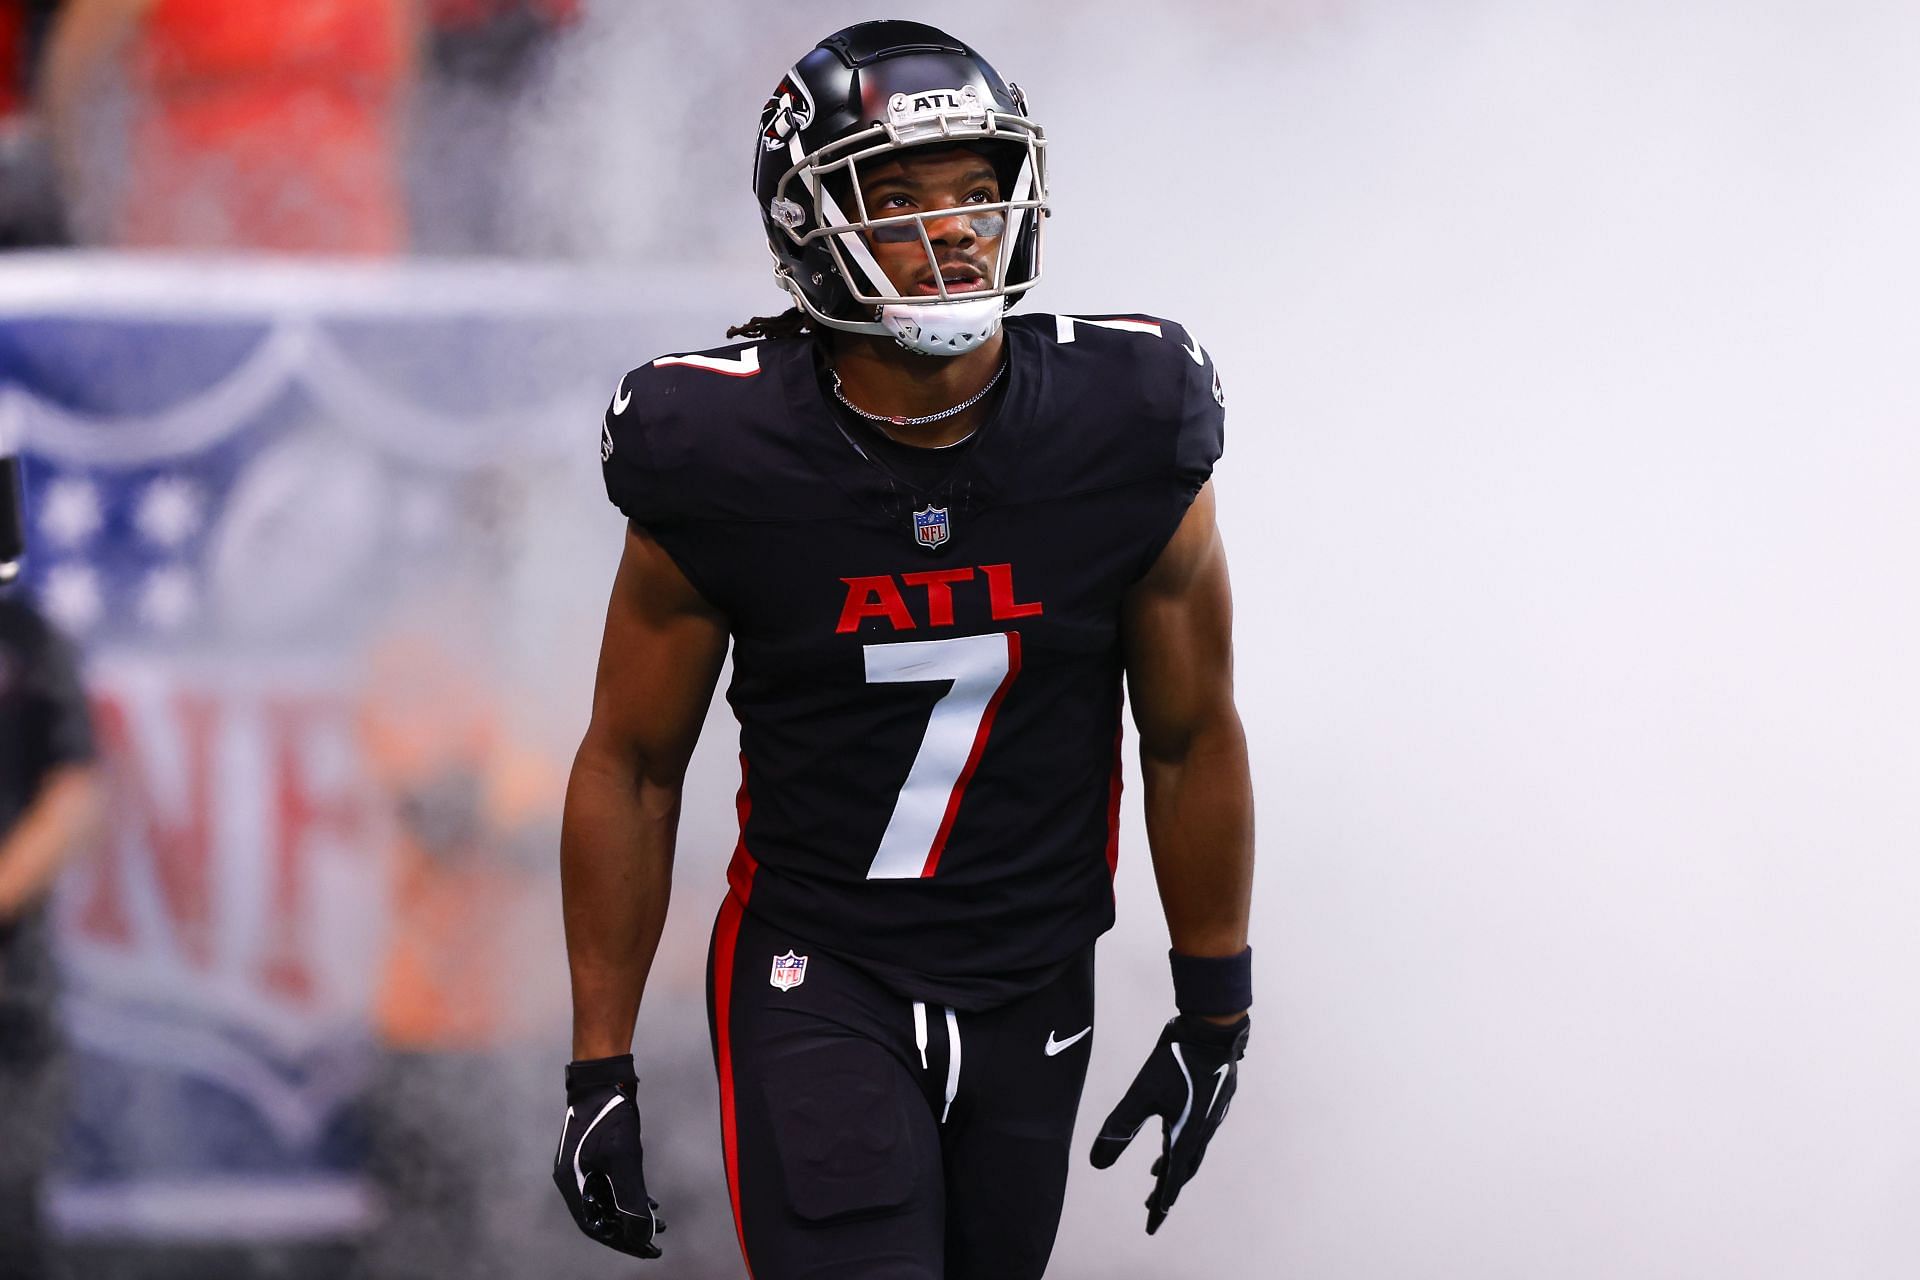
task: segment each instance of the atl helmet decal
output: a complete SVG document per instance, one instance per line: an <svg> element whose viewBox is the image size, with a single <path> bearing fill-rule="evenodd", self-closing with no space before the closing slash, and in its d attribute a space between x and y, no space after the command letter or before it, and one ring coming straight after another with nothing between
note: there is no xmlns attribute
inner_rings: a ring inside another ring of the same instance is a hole
<svg viewBox="0 0 1920 1280"><path fill-rule="evenodd" d="M946 119L973 124L985 120L987 108L975 86L968 85L955 89L934 89L913 93L894 93L888 103L888 118L896 126Z"/></svg>
<svg viewBox="0 0 1920 1280"><path fill-rule="evenodd" d="M808 126L813 121L815 106L811 92L794 68L786 74L763 106L761 121L763 145L767 151L775 151L786 145L792 135Z"/></svg>

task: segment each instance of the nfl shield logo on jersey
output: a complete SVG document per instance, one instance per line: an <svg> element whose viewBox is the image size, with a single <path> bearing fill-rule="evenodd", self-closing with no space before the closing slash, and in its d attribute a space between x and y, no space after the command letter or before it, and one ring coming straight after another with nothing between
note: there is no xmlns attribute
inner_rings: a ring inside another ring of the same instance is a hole
<svg viewBox="0 0 1920 1280"><path fill-rule="evenodd" d="M788 991L804 982L808 956L799 956L790 950L785 955L773 957L770 979L770 985L781 991Z"/></svg>
<svg viewBox="0 0 1920 1280"><path fill-rule="evenodd" d="M930 505L923 510L913 513L914 533L918 544L929 549L937 548L948 541L950 533L949 513L947 508L937 508Z"/></svg>

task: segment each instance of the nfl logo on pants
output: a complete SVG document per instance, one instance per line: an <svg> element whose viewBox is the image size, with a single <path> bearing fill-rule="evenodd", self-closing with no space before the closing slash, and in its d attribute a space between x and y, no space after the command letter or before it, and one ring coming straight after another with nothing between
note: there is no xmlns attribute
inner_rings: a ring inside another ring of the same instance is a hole
<svg viewBox="0 0 1920 1280"><path fill-rule="evenodd" d="M798 986L804 981L808 957L797 955L790 950L785 955L773 957L770 979L770 985L783 992Z"/></svg>
<svg viewBox="0 0 1920 1280"><path fill-rule="evenodd" d="M930 506L913 514L915 538L919 544L930 549L943 545L949 538L949 517L947 508L937 508Z"/></svg>

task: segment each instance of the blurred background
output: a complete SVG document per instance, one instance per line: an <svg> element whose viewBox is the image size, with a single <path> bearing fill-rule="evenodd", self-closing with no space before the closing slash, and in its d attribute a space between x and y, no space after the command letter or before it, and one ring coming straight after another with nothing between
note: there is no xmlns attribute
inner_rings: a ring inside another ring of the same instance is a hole
<svg viewBox="0 0 1920 1280"><path fill-rule="evenodd" d="M657 354L720 344L726 324L778 307L747 182L760 103L820 35L865 16L917 16L948 27L1025 88L1051 139L1055 218L1036 308L1173 315L1217 356L1230 398L1228 453L1216 483L1238 591L1239 684L1260 796L1259 1022L1234 1115L1162 1233L1142 1235L1147 1153L1103 1175L1077 1165L1053 1273L1071 1280L1912 1276L1920 1262L1920 939L1919 402L1916 384L1920 9L1870 0L1283 0L1271 4L975 3L963 12L595 0L0 0L0 453L19 458L31 552L16 590L75 643L93 729L96 820L74 822L55 892L0 892L0 1031L50 1017L57 1037L0 1036L0 1192L15 1244L39 1205L54 1260L82 1277L740 1275L721 1174L699 974L732 834L733 722L718 699L688 781L675 907L637 1036L651 1179L671 1221L667 1262L645 1269L578 1238L547 1181L568 1033L555 866L559 793L580 730L622 522L599 491L597 419L621 372ZM1124 1088L1170 1003L1163 936L1132 799L1083 1135ZM61 997L23 976L42 951L58 958Z"/></svg>

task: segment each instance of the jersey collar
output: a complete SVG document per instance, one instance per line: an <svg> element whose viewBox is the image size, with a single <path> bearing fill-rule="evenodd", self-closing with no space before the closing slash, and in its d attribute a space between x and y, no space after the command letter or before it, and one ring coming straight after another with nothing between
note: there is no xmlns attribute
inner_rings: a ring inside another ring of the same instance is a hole
<svg viewBox="0 0 1920 1280"><path fill-rule="evenodd" d="M958 521L992 504L1005 468L1020 453L1021 437L1035 427L1033 409L1038 400L1036 374L1039 368L1030 328L1010 323L1006 324L1006 386L993 413L979 426L953 467L932 489L917 489L870 456L837 417L816 370L817 341L782 343L778 359L771 362L781 379L784 402L793 407L802 450L813 469L846 496L856 518L910 530L910 512L917 506L948 506Z"/></svg>

